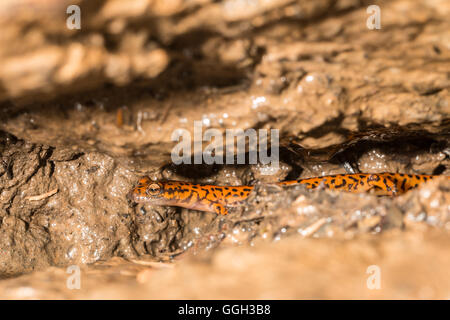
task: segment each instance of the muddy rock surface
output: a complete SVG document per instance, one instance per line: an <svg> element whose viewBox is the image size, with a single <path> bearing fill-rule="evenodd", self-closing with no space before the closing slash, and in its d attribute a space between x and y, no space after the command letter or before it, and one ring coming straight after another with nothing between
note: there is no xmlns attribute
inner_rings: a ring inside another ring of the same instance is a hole
<svg viewBox="0 0 450 320"><path fill-rule="evenodd" d="M227 299L306 298L449 298L450 237L450 163L450 4L446 1L377 1L381 11L381 30L367 28L369 1L357 0L184 1L134 0L92 0L66 1L8 0L0 2L0 285L0 298L85 298L223 298ZM174 164L171 158L173 133L182 128L194 136L194 121L225 134L226 129L279 129L280 170L266 176L264 164ZM246 202L225 216L181 208L132 203L126 196L142 174L154 179L169 179L229 186L256 185ZM273 183L285 180L356 172L369 173L390 172L443 175L397 197L380 197L373 194L354 194L323 189L309 190L301 186L281 188ZM77 4L81 10L81 29L70 30L66 25L68 5ZM81 288L73 291L67 281L74 267L81 272ZM374 289L369 283L372 268L381 271L381 286Z"/></svg>

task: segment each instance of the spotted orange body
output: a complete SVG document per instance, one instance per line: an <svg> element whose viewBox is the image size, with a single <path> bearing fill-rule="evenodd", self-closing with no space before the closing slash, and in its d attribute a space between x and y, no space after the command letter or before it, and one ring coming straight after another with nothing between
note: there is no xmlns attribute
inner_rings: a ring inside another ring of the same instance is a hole
<svg viewBox="0 0 450 320"><path fill-rule="evenodd" d="M144 177L139 180L138 185L128 195L131 200L138 203L151 203L157 205L175 206L226 215L228 212L227 208L241 205L248 197L254 186L218 186L176 181L153 181L148 177ZM351 174L333 175L303 179L280 182L276 184L281 186L300 185L306 185L307 188L312 189L320 187L357 193L362 192L374 192L378 195L385 195L392 196L401 194L411 189L416 187L420 184L439 176L433 175L412 175L393 173L380 173L376 174Z"/></svg>

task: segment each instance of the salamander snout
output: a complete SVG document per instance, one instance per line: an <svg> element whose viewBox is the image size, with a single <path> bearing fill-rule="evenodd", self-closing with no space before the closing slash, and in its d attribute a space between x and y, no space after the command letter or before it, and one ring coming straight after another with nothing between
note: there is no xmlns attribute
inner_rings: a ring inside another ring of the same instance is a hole
<svg viewBox="0 0 450 320"><path fill-rule="evenodd" d="M153 202L159 198L163 190L163 187L161 183L151 181L148 177L144 177L139 180L138 185L134 188L127 194L127 198L132 201L137 203L146 202Z"/></svg>
<svg viewBox="0 0 450 320"><path fill-rule="evenodd" d="M150 202L152 199L152 197L148 195L147 191L146 193L146 188L136 187L137 188L133 188L127 195L127 199L128 199L133 202L139 203L146 202Z"/></svg>

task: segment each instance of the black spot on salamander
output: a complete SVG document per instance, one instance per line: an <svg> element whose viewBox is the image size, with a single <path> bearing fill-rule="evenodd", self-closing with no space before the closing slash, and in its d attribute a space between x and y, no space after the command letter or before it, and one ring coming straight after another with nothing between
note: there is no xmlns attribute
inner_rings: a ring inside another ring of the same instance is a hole
<svg viewBox="0 0 450 320"><path fill-rule="evenodd" d="M332 183L334 186L335 182L335 179L332 179L331 181L331 185Z"/></svg>
<svg viewBox="0 0 450 320"><path fill-rule="evenodd" d="M408 177L411 178L414 176L410 174L409 175L408 173Z"/></svg>
<svg viewBox="0 0 450 320"><path fill-rule="evenodd" d="M398 181L397 178L394 178L393 180L394 184L397 184Z"/></svg>
<svg viewBox="0 0 450 320"><path fill-rule="evenodd" d="M238 197L240 195L237 194L233 194L233 197Z"/></svg>
<svg viewBox="0 0 450 320"><path fill-rule="evenodd" d="M240 194L240 196L244 196L244 192L241 191Z"/></svg>
<svg viewBox="0 0 450 320"><path fill-rule="evenodd" d="M415 178L419 180L422 178L418 175L415 175Z"/></svg>
<svg viewBox="0 0 450 320"><path fill-rule="evenodd" d="M348 189L350 192L351 188L352 190L353 184L348 184Z"/></svg>
<svg viewBox="0 0 450 320"><path fill-rule="evenodd" d="M422 178L424 179L425 183L428 179L426 176Z"/></svg>
<svg viewBox="0 0 450 320"><path fill-rule="evenodd" d="M237 189L235 188L232 189L233 192L237 192Z"/></svg>
<svg viewBox="0 0 450 320"><path fill-rule="evenodd" d="M356 182L358 182L358 179L352 176L349 176L350 179Z"/></svg>
<svg viewBox="0 0 450 320"><path fill-rule="evenodd" d="M335 185L335 188L340 188L345 186L346 185L346 181L347 180L343 179L341 184L339 185Z"/></svg>
<svg viewBox="0 0 450 320"><path fill-rule="evenodd" d="M364 186L364 183L362 179L360 181L360 185Z"/></svg>
<svg viewBox="0 0 450 320"><path fill-rule="evenodd" d="M243 190L247 192L250 192L252 190L249 188L244 188Z"/></svg>
<svg viewBox="0 0 450 320"><path fill-rule="evenodd" d="M401 188L403 190L405 190L405 186L407 178L406 180L406 178L402 181Z"/></svg>

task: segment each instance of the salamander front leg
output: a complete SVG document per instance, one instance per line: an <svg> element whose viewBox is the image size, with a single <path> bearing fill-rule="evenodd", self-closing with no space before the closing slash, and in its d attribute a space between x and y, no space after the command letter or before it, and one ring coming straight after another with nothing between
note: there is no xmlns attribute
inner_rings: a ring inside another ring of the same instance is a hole
<svg viewBox="0 0 450 320"><path fill-rule="evenodd" d="M214 211L219 215L227 215L228 213L227 209L222 204L218 203L214 203L213 206Z"/></svg>

